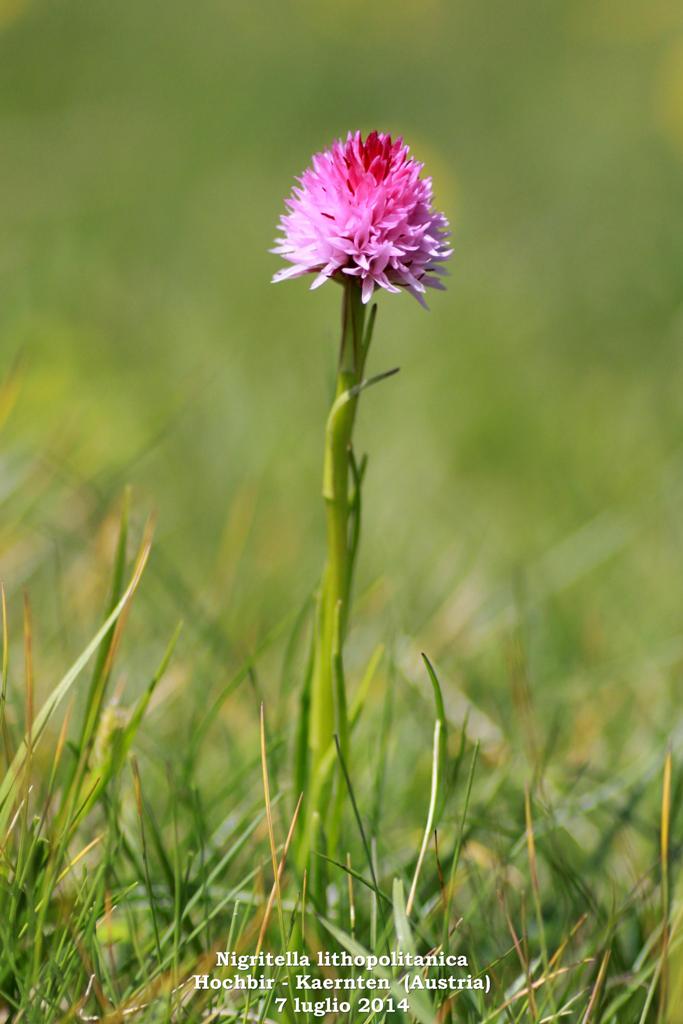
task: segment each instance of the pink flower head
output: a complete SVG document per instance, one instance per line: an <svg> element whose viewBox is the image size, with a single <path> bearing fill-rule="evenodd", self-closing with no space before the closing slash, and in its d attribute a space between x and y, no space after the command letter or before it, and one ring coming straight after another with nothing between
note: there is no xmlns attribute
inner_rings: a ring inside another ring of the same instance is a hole
<svg viewBox="0 0 683 1024"><path fill-rule="evenodd" d="M311 288L317 288L331 278L341 281L346 274L357 278L362 286L362 301L368 303L376 286L395 293L404 287L423 304L426 287L444 289L438 276L446 274L443 265L453 251L447 246L448 222L443 214L432 209L432 179L420 176L423 165L413 159L400 137L393 141L389 134L372 132L364 141L359 131L313 157L312 166L304 171L286 204L288 212L280 218L281 235L272 251L293 265L274 274L273 282L316 272Z"/></svg>

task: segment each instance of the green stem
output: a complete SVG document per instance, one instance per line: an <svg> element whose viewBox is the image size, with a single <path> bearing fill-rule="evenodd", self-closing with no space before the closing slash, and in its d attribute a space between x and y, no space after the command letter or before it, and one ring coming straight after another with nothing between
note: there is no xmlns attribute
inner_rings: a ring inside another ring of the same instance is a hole
<svg viewBox="0 0 683 1024"><path fill-rule="evenodd" d="M320 592L311 697L311 721L309 739L313 788L320 788L319 776L322 762L336 732L346 732L346 723L335 723L335 704L343 715L343 702L335 701L336 672L335 663L335 648L341 648L347 628L350 597L351 555L349 522L350 512L350 450L359 394L352 392L361 382L366 351L364 335L364 311L358 284L352 281L344 285L342 331L335 399L327 420L323 474L323 496L326 513L327 543L327 560Z"/></svg>

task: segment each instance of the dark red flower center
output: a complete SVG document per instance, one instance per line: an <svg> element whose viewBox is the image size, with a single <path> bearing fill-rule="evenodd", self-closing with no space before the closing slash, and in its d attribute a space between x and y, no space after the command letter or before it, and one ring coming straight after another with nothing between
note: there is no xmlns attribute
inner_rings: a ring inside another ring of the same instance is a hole
<svg viewBox="0 0 683 1024"><path fill-rule="evenodd" d="M382 140L377 131L372 131L360 145L360 155L364 170L371 172L378 183L386 178L391 164L392 146L392 138L386 134Z"/></svg>

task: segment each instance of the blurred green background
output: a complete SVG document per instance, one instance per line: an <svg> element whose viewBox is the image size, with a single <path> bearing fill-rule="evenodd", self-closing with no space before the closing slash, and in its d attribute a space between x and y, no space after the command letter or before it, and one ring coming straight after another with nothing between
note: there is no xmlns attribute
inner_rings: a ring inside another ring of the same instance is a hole
<svg viewBox="0 0 683 1024"><path fill-rule="evenodd" d="M304 281L270 286L279 260L268 254L285 196L312 153L351 128L401 133L433 175L437 201L453 222L455 251L448 293L434 295L428 315L406 296L382 299L371 370L400 365L400 375L363 397L358 445L370 453L360 591L398 636L408 635L460 673L463 688L486 705L500 654L482 638L503 634L521 606L532 627L532 674L538 693L578 702L608 678L633 721L668 730L683 661L680 594L683 559L683 18L676 2L620 0L424 0L420 3L204 0L197 3L0 0L0 369L7 382L0 468L0 571L13 596L28 585L42 618L39 660L85 637L99 612L109 541L97 525L130 481L137 511L158 510L157 544L144 599L155 612L151 646L166 640L168 623L207 608L236 652L245 653L312 589L324 555L319 497L322 425L331 387L338 331L339 293L332 285L309 295Z"/></svg>

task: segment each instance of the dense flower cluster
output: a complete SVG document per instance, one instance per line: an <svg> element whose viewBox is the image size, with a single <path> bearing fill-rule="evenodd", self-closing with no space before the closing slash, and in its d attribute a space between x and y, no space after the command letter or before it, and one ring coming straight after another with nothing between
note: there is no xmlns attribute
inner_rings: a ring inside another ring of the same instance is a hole
<svg viewBox="0 0 683 1024"><path fill-rule="evenodd" d="M425 288L444 288L438 276L445 274L444 263L452 253L447 242L448 222L443 214L432 209L432 179L420 176L423 165L413 159L401 138L393 140L389 134L372 132L364 141L358 131L313 157L312 164L302 175L286 203L288 212L280 219L281 236L272 251L293 265L275 273L274 282L315 272L311 288L316 288L331 278L344 281L343 274L359 278L364 303L369 301L376 286L395 293L404 287L424 305Z"/></svg>

